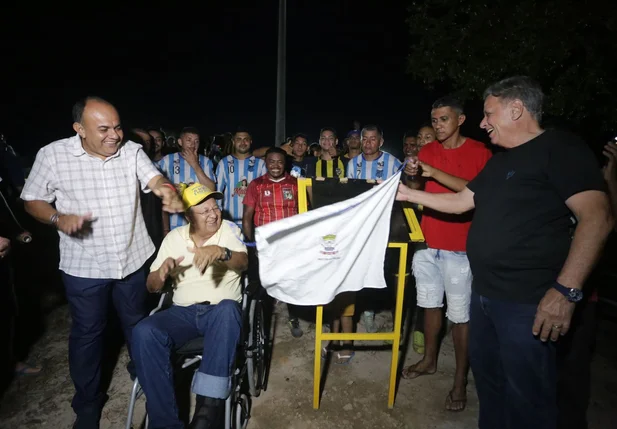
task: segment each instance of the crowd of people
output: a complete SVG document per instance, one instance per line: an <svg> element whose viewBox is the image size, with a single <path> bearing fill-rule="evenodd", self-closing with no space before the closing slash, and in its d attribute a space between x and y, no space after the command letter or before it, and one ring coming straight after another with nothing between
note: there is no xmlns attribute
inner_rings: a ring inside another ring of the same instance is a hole
<svg viewBox="0 0 617 429"><path fill-rule="evenodd" d="M416 247L411 264L417 303L414 349L424 352L421 360L403 369L402 378L407 380L436 373L440 336L445 318L451 324L456 364L452 388L445 394L445 409L456 412L466 408L469 367L473 373L480 403L479 428L586 428L586 410L589 399L589 369L593 329L577 315L593 307L598 295L585 284L613 227L612 207L617 205L617 144L607 144L604 154L609 161L602 171L590 149L573 134L541 127L543 94L538 84L525 76L500 81L486 89L482 124L493 147L463 136L460 130L466 119L463 103L451 95L435 101L430 112L431 123L402 136L403 161L383 150L384 133L377 125L356 126L339 138L335 128L320 129L318 147L309 144L306 134L298 133L281 146L254 149L250 131L238 128L227 147L204 145L197 128L184 127L173 146L160 129L123 129L115 106L95 96L80 101L73 107L74 136L51 143L40 150L20 196L31 217L58 230L60 241L60 268L72 319L69 347L70 374L76 390L72 405L77 417L73 428L97 428L106 396L100 387L103 334L111 304L117 309L131 358L130 377L138 377L147 399L150 428L184 428L176 405L170 356L174 349L202 334L205 338L204 357L191 385L198 400L190 428L221 428L224 421L224 401L230 393L230 378L241 329L241 275L260 261L253 246L255 228L298 214L298 177L353 179L383 181L405 168L396 199L421 207L421 227L427 242ZM374 308L366 304L357 312L355 303L363 294L343 293L327 306L333 331L353 332L356 318L366 332L378 332ZM159 292L172 283L174 307L147 318L147 294ZM350 365L355 354L353 342L324 346L322 357L332 353L336 364ZM288 305L289 328L294 338L304 335L297 306ZM0 258L8 254L11 236L2 232Z"/></svg>

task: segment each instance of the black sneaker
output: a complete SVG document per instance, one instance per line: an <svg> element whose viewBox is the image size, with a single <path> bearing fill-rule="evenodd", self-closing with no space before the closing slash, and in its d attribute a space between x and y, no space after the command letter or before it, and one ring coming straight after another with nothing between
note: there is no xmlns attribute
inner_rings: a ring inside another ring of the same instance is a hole
<svg viewBox="0 0 617 429"><path fill-rule="evenodd" d="M303 335L303 331L300 327L299 320L296 318L292 319L290 319L288 323L289 324L291 333L294 338L299 338Z"/></svg>

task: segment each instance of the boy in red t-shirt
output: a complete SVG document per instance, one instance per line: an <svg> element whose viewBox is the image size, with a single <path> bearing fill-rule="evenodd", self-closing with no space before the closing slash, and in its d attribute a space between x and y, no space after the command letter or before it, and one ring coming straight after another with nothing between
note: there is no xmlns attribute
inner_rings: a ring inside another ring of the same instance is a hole
<svg viewBox="0 0 617 429"><path fill-rule="evenodd" d="M428 248L415 252L412 267L416 280L417 304L424 309L425 354L422 360L404 369L403 378L412 379L422 375L433 374L436 370L438 347L438 336L441 329L444 292L447 299L447 317L453 324L452 333L455 350L456 366L454 385L446 399L446 409L459 412L466 407L466 387L469 364L468 355L468 326L472 276L466 253L466 241L471 222L471 214L447 215L424 208L421 225ZM484 144L460 135L460 127L465 120L462 103L454 97L444 97L433 104L431 113L432 123L436 136L436 140L422 147L417 158L407 165L406 172L416 182L414 188L423 187L427 193L451 193L461 191L483 168L492 154ZM423 180L418 178L419 166Z"/></svg>
<svg viewBox="0 0 617 429"><path fill-rule="evenodd" d="M279 148L275 147L268 149L265 156L266 174L254 180L249 184L243 201L244 207L242 224L244 233L247 240L254 241L254 228L298 214L298 188L296 178L285 172L286 152ZM289 324L292 336L297 338L302 336L303 332L299 324L296 305L288 304Z"/></svg>

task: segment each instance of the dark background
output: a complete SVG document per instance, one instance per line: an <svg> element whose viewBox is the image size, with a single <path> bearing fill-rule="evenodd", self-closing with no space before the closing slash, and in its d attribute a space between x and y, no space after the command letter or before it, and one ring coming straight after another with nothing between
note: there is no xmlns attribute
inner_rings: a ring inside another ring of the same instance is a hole
<svg viewBox="0 0 617 429"><path fill-rule="evenodd" d="M278 2L270 0L257 2L198 3L193 7L153 3L143 7L80 4L62 11L56 7L48 12L31 4L7 7L1 28L3 76L0 130L19 153L31 156L42 146L54 140L72 135L71 106L80 97L97 94L117 105L125 126L160 126L177 130L188 125L195 125L206 135L233 131L240 125L252 131L255 146L274 145L275 122ZM287 82L287 135L303 131L315 142L321 127L334 126L342 136L352 128L352 121L358 119L362 124L377 123L385 130L386 149L398 153L404 131L428 120L432 101L444 92L428 92L405 73L410 37L405 23L406 1L362 2L346 1L288 1ZM476 105L466 127L468 133L478 138L481 106Z"/></svg>

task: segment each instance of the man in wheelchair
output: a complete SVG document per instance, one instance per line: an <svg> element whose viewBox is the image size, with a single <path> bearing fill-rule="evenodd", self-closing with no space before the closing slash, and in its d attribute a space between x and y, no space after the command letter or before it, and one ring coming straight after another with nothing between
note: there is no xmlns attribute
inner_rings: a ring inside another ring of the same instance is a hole
<svg viewBox="0 0 617 429"><path fill-rule="evenodd" d="M165 238L150 271L146 285L151 292L160 292L168 279L174 286L173 306L144 319L133 330L133 357L136 365L138 378L146 397L150 428L185 428L179 417L175 396L171 355L173 350L200 336L204 337L203 359L193 379L192 390L197 396L195 412L190 425L191 429L224 428L225 400L231 392L231 376L234 366L236 350L241 334L241 316L240 303L242 295L241 275L248 267L247 249L242 241L240 229L234 224L223 220L216 200L223 198L222 194L197 183L187 187L182 196L189 224L172 230Z"/></svg>

